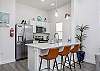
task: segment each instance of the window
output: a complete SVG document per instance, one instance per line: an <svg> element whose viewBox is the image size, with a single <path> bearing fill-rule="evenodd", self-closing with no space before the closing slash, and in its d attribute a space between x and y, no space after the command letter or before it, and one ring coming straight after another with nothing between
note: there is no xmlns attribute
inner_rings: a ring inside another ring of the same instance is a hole
<svg viewBox="0 0 100 71"><path fill-rule="evenodd" d="M58 33L59 37L59 39L62 39L62 27L63 23L59 22L61 23L56 23L56 33Z"/></svg>

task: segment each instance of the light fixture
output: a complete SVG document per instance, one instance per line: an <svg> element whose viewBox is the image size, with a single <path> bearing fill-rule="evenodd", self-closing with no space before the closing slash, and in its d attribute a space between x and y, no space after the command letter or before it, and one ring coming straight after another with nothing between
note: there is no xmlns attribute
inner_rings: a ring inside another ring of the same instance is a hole
<svg viewBox="0 0 100 71"><path fill-rule="evenodd" d="M41 0L41 2L44 2L46 0Z"/></svg>
<svg viewBox="0 0 100 71"><path fill-rule="evenodd" d="M60 16L58 15L58 11L56 9L55 13L55 17L56 17Z"/></svg>
<svg viewBox="0 0 100 71"><path fill-rule="evenodd" d="M56 4L55 16L56 17L60 16L58 15L57 4L57 0L56 1L55 5Z"/></svg>
<svg viewBox="0 0 100 71"><path fill-rule="evenodd" d="M67 10L64 16L67 21L71 15L72 14L68 11L72 9L68 8L71 7L71 3L69 7L67 7ZM71 2L71 0L70 0L70 4Z"/></svg>
<svg viewBox="0 0 100 71"><path fill-rule="evenodd" d="M65 15L65 19L69 19L70 15L71 14L66 13Z"/></svg>
<svg viewBox="0 0 100 71"><path fill-rule="evenodd" d="M51 3L51 6L55 6L55 3Z"/></svg>

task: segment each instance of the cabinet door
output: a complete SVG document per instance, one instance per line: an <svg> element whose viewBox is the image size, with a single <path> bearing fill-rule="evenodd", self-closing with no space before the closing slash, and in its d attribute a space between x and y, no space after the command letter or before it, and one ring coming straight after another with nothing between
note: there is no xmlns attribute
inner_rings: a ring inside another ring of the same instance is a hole
<svg viewBox="0 0 100 71"><path fill-rule="evenodd" d="M40 26L41 27L42 26L42 22L36 21L36 26Z"/></svg>
<svg viewBox="0 0 100 71"><path fill-rule="evenodd" d="M46 33L50 33L50 23L46 23Z"/></svg>
<svg viewBox="0 0 100 71"><path fill-rule="evenodd" d="M36 22L36 26L42 27L46 27L46 22L42 22L38 21Z"/></svg>
<svg viewBox="0 0 100 71"><path fill-rule="evenodd" d="M33 25L33 33L36 33L36 26L37 22L35 21L30 21L30 24Z"/></svg>
<svg viewBox="0 0 100 71"><path fill-rule="evenodd" d="M46 22L42 22L42 27L46 28Z"/></svg>
<svg viewBox="0 0 100 71"><path fill-rule="evenodd" d="M36 33L36 21L30 21L30 24L33 25L33 33Z"/></svg>
<svg viewBox="0 0 100 71"><path fill-rule="evenodd" d="M36 25L33 25L33 33L36 33Z"/></svg>

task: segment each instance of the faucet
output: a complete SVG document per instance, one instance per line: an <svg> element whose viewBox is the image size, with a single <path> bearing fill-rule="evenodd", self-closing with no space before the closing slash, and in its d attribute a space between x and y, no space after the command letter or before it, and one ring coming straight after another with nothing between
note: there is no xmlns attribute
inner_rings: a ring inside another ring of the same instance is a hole
<svg viewBox="0 0 100 71"><path fill-rule="evenodd" d="M54 39L55 39L57 34L58 38L55 40L57 41L53 40L57 43L59 43L59 34L57 33L54 34Z"/></svg>

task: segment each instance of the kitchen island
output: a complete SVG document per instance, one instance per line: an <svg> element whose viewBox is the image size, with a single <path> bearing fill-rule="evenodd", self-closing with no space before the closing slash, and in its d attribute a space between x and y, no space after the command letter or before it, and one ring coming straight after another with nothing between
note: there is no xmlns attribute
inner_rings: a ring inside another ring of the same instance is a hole
<svg viewBox="0 0 100 71"><path fill-rule="evenodd" d="M32 44L34 43L30 44L26 44L28 47L28 67L29 71L39 71L40 60L39 55L43 55L48 53L48 49L53 48L59 48L59 51L61 51L65 45L72 45L72 46L76 44L80 44L77 42L62 42L60 43L51 44L49 43L40 43ZM46 62L46 60L43 60L42 67L42 69L47 67ZM50 66L51 64L51 68L53 64L52 63L54 62L51 62ZM59 57L58 61L59 63L59 59L60 59Z"/></svg>

